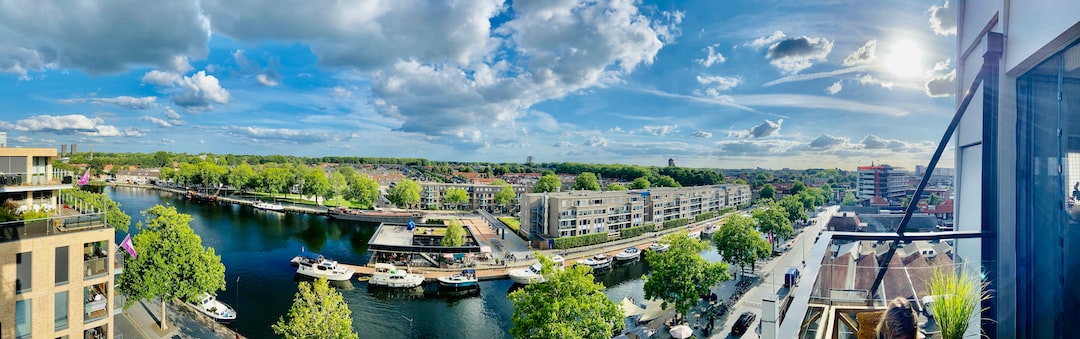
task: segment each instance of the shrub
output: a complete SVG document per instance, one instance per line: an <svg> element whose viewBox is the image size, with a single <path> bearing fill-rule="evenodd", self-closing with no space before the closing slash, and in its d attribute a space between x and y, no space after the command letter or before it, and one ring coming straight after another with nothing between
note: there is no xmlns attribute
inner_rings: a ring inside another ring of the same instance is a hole
<svg viewBox="0 0 1080 339"><path fill-rule="evenodd" d="M634 227L626 228L620 231L620 239L626 239L639 236L647 232L655 231L656 229L654 224L649 224L645 225L639 226Z"/></svg>
<svg viewBox="0 0 1080 339"><path fill-rule="evenodd" d="M590 234L566 237L562 237L554 239L554 248L559 249L563 249L586 246L602 243L608 241L608 236L607 232L603 232L599 233Z"/></svg>
<svg viewBox="0 0 1080 339"><path fill-rule="evenodd" d="M710 219L715 217L717 212L713 211L709 211L711 212L707 212L696 215L694 219L695 222L699 222L701 221Z"/></svg>
<svg viewBox="0 0 1080 339"><path fill-rule="evenodd" d="M683 226L689 224L689 219L683 218L679 218L681 219L677 219L666 221L663 224L663 229L668 229Z"/></svg>
<svg viewBox="0 0 1080 339"><path fill-rule="evenodd" d="M519 232L520 228L520 222L517 218L509 217L498 217L498 221L499 220L505 224L511 229L515 232Z"/></svg>

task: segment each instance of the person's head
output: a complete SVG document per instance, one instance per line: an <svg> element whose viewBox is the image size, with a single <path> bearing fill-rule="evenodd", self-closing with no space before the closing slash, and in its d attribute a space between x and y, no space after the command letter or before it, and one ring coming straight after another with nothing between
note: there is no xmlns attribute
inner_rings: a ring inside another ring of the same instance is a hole
<svg viewBox="0 0 1080 339"><path fill-rule="evenodd" d="M896 298L889 302L888 308L877 327L877 339L915 339L917 336L917 317L909 302L902 298Z"/></svg>

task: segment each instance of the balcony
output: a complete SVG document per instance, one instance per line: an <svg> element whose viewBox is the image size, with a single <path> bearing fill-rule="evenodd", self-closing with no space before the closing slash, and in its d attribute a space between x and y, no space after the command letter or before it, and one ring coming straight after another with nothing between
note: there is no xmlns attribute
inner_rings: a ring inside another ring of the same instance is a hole
<svg viewBox="0 0 1080 339"><path fill-rule="evenodd" d="M108 227L105 221L104 213L80 214L72 210L67 210L49 218L30 220L19 220L0 223L0 242L7 242L81 231L98 229ZM73 215L62 215L69 213L77 213Z"/></svg>
<svg viewBox="0 0 1080 339"><path fill-rule="evenodd" d="M61 189L71 188L74 178L71 172L55 170L52 174L41 172L0 172L0 193L9 192L20 192L46 190Z"/></svg>
<svg viewBox="0 0 1080 339"><path fill-rule="evenodd" d="M108 252L109 254L108 241L99 241L84 244L84 267L85 273L84 278L94 278L103 276L109 273L109 267L114 264L109 261Z"/></svg>
<svg viewBox="0 0 1080 339"><path fill-rule="evenodd" d="M84 323L88 323L106 318L110 313L108 309L108 290L105 283L101 283L85 287L84 290Z"/></svg>

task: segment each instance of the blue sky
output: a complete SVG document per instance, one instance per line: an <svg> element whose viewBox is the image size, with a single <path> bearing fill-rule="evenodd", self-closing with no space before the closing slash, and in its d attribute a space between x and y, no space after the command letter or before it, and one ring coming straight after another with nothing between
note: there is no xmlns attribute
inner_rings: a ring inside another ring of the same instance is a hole
<svg viewBox="0 0 1080 339"><path fill-rule="evenodd" d="M209 152L218 153L419 157L440 160L522 162L531 154L540 162L562 161L664 165L669 157L685 167L762 168L854 167L874 161L909 167L926 163L954 108L955 8L941 1L575 1L289 1L231 0L121 1L105 0L92 2L43 1L4 5L0 13L0 131L7 131L10 146L49 147L73 143L107 152Z"/></svg>

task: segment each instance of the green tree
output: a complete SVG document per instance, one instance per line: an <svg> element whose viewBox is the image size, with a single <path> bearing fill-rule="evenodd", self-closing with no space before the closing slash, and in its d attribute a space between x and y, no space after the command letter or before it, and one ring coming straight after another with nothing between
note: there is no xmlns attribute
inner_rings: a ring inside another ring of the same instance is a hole
<svg viewBox="0 0 1080 339"><path fill-rule="evenodd" d="M255 173L253 168L245 162L229 170L227 177L227 182L234 189L234 193L239 192L248 186L250 181L255 178Z"/></svg>
<svg viewBox="0 0 1080 339"><path fill-rule="evenodd" d="M780 200L779 204L784 210L787 220L791 223L795 223L796 221L809 219L804 207L804 204L798 195L789 195Z"/></svg>
<svg viewBox="0 0 1080 339"><path fill-rule="evenodd" d="M762 199L775 199L775 188L770 184L765 184L761 189L759 193L759 198Z"/></svg>
<svg viewBox="0 0 1080 339"><path fill-rule="evenodd" d="M202 247L201 238L189 226L191 219L190 215L178 213L175 208L157 205L142 212L148 220L145 225L141 222L136 225L141 231L132 238L138 257L125 259L125 268L116 281L116 290L126 296L124 308L129 307L137 301L157 297L161 298L162 312L159 318L162 330L168 329L165 305L170 300L177 298L189 302L196 302L205 293L213 294L217 291L225 289L224 272L225 268L213 248Z"/></svg>
<svg viewBox="0 0 1080 339"><path fill-rule="evenodd" d="M317 168L305 168L301 173L300 182L301 180L301 193L310 196L315 196L316 205L319 205L319 197L327 195L331 190L325 171L321 168L315 167Z"/></svg>
<svg viewBox="0 0 1080 339"><path fill-rule="evenodd" d="M582 172L576 177L575 182L572 189L579 190L591 190L596 191L600 190L600 185L597 178L594 173L588 172Z"/></svg>
<svg viewBox="0 0 1080 339"><path fill-rule="evenodd" d="M300 282L287 318L282 317L271 327L276 334L287 339L320 338L332 338L339 339L358 338L358 334L352 331L352 323L351 312L341 293L330 287L326 278L322 277L312 282Z"/></svg>
<svg viewBox="0 0 1080 339"><path fill-rule="evenodd" d="M454 247L463 246L465 242L465 236L466 234L464 229L460 222L456 219L452 219L447 226L445 236L440 240L440 244L445 247Z"/></svg>
<svg viewBox="0 0 1080 339"><path fill-rule="evenodd" d="M672 177L664 175L659 177L653 184L659 187L681 187L681 185L675 180Z"/></svg>
<svg viewBox="0 0 1080 339"><path fill-rule="evenodd" d="M468 195L467 191L461 188L452 187L445 190L444 202L451 205L456 209L460 208L460 205L466 203L468 200Z"/></svg>
<svg viewBox="0 0 1080 339"><path fill-rule="evenodd" d="M328 184L330 188L331 194L328 198L332 199L336 199L343 196L343 195L348 188L348 183L344 174L340 171L336 171L329 177Z"/></svg>
<svg viewBox="0 0 1080 339"><path fill-rule="evenodd" d="M650 182L647 178L643 177L639 177L635 179L634 179L630 186L631 189L647 189L651 187L651 183Z"/></svg>
<svg viewBox="0 0 1080 339"><path fill-rule="evenodd" d="M808 189L804 182L800 180L796 180L793 184L789 191L789 194L794 195L798 194L799 193Z"/></svg>
<svg viewBox="0 0 1080 339"><path fill-rule="evenodd" d="M420 187L417 182L409 179L402 179L401 181L397 182L395 186L389 189L387 193L387 199L399 207L411 208L419 202L420 196Z"/></svg>
<svg viewBox="0 0 1080 339"><path fill-rule="evenodd" d="M680 314L684 314L696 303L699 296L708 293L711 287L721 281L730 280L727 263L710 263L699 254L708 247L708 243L693 239L684 233L676 233L665 236L659 242L671 245L669 250L663 253L652 251L646 252L646 259L652 268L652 273L647 276L644 286L645 297L649 299L656 298L662 298L667 303L672 303Z"/></svg>
<svg viewBox="0 0 1080 339"><path fill-rule="evenodd" d="M619 307L604 294L604 286L594 281L591 268L581 265L574 266L561 271L554 271L551 260L541 255L542 270L546 283L531 284L510 293L508 297L514 307L510 332L516 338L530 338L547 339L576 338L607 339L624 328L623 314Z"/></svg>
<svg viewBox="0 0 1080 339"><path fill-rule="evenodd" d="M495 194L494 198L494 202L499 205L505 210L508 206L512 204L517 196L511 185L507 184L502 184L500 190Z"/></svg>
<svg viewBox="0 0 1080 339"><path fill-rule="evenodd" d="M726 262L737 265L744 270L747 265L752 267L757 260L767 258L771 253L768 243L755 228L753 219L740 214L731 214L725 221L712 239L717 251Z"/></svg>
<svg viewBox="0 0 1080 339"><path fill-rule="evenodd" d="M345 195L346 199L358 201L362 208L370 209L374 208L375 204L378 200L380 193L378 182L366 174L355 174L350 177L346 171L346 177L348 181L348 189Z"/></svg>
<svg viewBox="0 0 1080 339"><path fill-rule="evenodd" d="M612 191L620 191L627 190L627 189L624 185L617 183L611 183L607 188L607 190Z"/></svg>
<svg viewBox="0 0 1080 339"><path fill-rule="evenodd" d="M266 169L262 176L263 186L271 196L272 199L276 193L283 193L287 191L289 177L290 175L289 170L279 167L272 167Z"/></svg>
<svg viewBox="0 0 1080 339"><path fill-rule="evenodd" d="M759 230L763 233L769 234L773 237L772 248L775 248L776 244L779 243L778 238L789 238L794 234L794 229L788 218L786 210L778 203L767 200L763 202L764 206L756 209L751 213L757 224Z"/></svg>
<svg viewBox="0 0 1080 339"><path fill-rule="evenodd" d="M561 189L561 181L555 174L549 173L542 176L534 187L534 193L557 192Z"/></svg>
<svg viewBox="0 0 1080 339"><path fill-rule="evenodd" d="M935 194L931 194L928 199L928 205L939 205L943 203L944 201L941 197Z"/></svg>
<svg viewBox="0 0 1080 339"><path fill-rule="evenodd" d="M845 206L855 206L857 205L857 201L853 193L849 192L848 191L842 200L842 205Z"/></svg>

